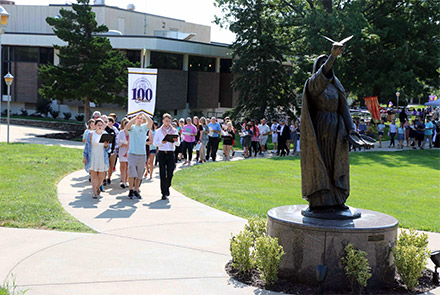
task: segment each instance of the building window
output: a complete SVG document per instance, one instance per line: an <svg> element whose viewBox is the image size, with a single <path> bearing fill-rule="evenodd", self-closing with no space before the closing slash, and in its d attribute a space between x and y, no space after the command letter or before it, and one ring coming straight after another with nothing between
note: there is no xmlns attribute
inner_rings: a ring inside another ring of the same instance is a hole
<svg viewBox="0 0 440 295"><path fill-rule="evenodd" d="M191 56L190 54L189 59L189 71L198 71L211 72L215 72L215 58L206 57L198 56Z"/></svg>
<svg viewBox="0 0 440 295"><path fill-rule="evenodd" d="M183 55L179 54L168 53L162 52L151 51L150 60L150 62L152 66L152 68L163 69L171 69L182 70L183 68Z"/></svg>
<svg viewBox="0 0 440 295"><path fill-rule="evenodd" d="M54 49L52 48L40 48L39 53L39 63L42 64L46 64L50 63L53 64L54 60Z"/></svg>
<svg viewBox="0 0 440 295"><path fill-rule="evenodd" d="M129 61L133 63L140 63L141 57L141 51L139 50L121 50L121 52L125 53L126 56Z"/></svg>
<svg viewBox="0 0 440 295"><path fill-rule="evenodd" d="M11 68L15 67L14 66L13 62L28 62L42 64L53 63L54 59L54 48L38 47L9 46L2 46L2 56L3 60L2 65L2 69L1 77L4 77L8 72L12 72ZM7 94L7 88L3 78L2 81L2 94L5 95Z"/></svg>
<svg viewBox="0 0 440 295"><path fill-rule="evenodd" d="M14 61L21 62L38 62L39 56L39 48L35 47L14 47L13 54Z"/></svg>
<svg viewBox="0 0 440 295"><path fill-rule="evenodd" d="M41 64L53 63L54 55L54 48L36 47L31 47L9 46L2 46L3 56L3 62L33 62Z"/></svg>
<svg viewBox="0 0 440 295"><path fill-rule="evenodd" d="M232 59L220 59L220 72L223 73L231 73L232 61Z"/></svg>

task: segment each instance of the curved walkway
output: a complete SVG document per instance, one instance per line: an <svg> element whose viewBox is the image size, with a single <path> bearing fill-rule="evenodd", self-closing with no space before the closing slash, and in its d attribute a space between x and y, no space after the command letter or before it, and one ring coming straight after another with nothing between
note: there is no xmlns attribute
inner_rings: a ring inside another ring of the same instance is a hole
<svg viewBox="0 0 440 295"><path fill-rule="evenodd" d="M118 187L118 174L112 178L116 181L107 187L102 199L93 201L87 174L83 171L77 171L65 177L58 185L58 197L64 208L76 218L95 230L98 234L70 233L24 229L0 228L0 262L0 278L9 279L13 273L20 287L29 290L27 294L45 295L56 294L207 294L279 294L250 287L230 279L224 270L225 264L230 260L229 249L230 234L241 231L246 220L212 208L187 198L175 190L171 190L170 201L161 201L157 167L152 181L144 181L141 187L142 200L127 200L127 191ZM430 233L430 248L440 249L440 234ZM440 288L428 294L440 294Z"/></svg>

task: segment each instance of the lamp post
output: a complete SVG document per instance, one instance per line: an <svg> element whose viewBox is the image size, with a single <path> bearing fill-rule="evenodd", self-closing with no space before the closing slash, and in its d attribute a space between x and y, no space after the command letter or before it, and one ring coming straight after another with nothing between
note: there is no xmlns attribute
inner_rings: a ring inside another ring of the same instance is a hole
<svg viewBox="0 0 440 295"><path fill-rule="evenodd" d="M8 74L4 76L4 79L6 84L8 88L7 92L8 96L7 107L7 142L9 145L9 134L10 116L10 86L12 85L14 77L8 72Z"/></svg>
<svg viewBox="0 0 440 295"><path fill-rule="evenodd" d="M397 102L397 109L399 109L399 100L400 92L396 92Z"/></svg>
<svg viewBox="0 0 440 295"><path fill-rule="evenodd" d="M6 27L8 22L9 14L1 5L0 8L0 78L2 73L1 70L1 66L3 61L2 57L1 42L1 37L5 31ZM0 83L0 124L1 122L1 109L2 93L1 84L3 83Z"/></svg>

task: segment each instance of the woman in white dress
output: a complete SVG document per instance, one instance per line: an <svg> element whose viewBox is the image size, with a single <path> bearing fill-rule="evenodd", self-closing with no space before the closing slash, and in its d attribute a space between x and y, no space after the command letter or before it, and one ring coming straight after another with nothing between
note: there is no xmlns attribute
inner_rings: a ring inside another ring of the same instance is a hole
<svg viewBox="0 0 440 295"><path fill-rule="evenodd" d="M120 188L124 188L128 187L128 159L127 157L129 145L129 135L127 130L125 130L125 126L130 121L126 118L124 118L121 122L121 130L118 134L116 141L119 145L119 149L118 153L120 164L120 171L121 177Z"/></svg>
<svg viewBox="0 0 440 295"><path fill-rule="evenodd" d="M95 126L96 128L94 132L90 132L90 135L86 139L86 143L83 154L83 162L85 165L86 172L90 172L91 177L91 181L93 192L93 198L97 199L100 194L100 188L99 188L102 184L105 177L105 173L109 168L109 157L108 159L109 143L107 142L101 143L99 142L104 131L104 122L100 119L95 120Z"/></svg>

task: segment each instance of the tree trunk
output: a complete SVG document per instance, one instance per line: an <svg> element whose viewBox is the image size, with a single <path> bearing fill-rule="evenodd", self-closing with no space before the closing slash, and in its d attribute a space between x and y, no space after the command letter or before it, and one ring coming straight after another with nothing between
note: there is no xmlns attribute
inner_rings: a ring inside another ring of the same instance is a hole
<svg viewBox="0 0 440 295"><path fill-rule="evenodd" d="M91 117L90 105L90 101L87 97L85 98L84 99L84 122L86 123Z"/></svg>
<svg viewBox="0 0 440 295"><path fill-rule="evenodd" d="M332 4L332 0L322 0L322 3L324 7L329 14L331 14L333 10Z"/></svg>

